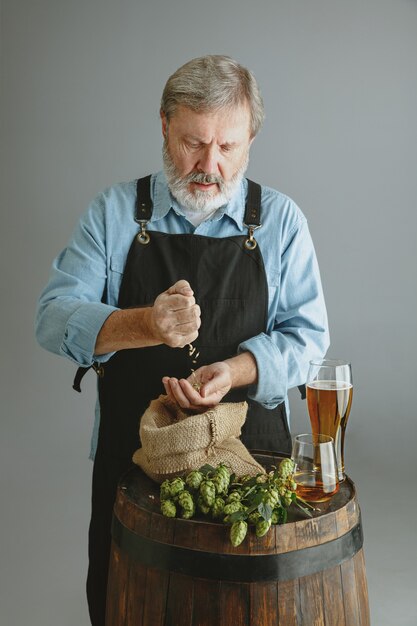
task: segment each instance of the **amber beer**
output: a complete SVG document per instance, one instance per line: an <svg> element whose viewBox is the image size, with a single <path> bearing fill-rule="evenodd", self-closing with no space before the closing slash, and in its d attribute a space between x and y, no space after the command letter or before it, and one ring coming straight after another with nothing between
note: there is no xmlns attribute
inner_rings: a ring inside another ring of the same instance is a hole
<svg viewBox="0 0 417 626"><path fill-rule="evenodd" d="M322 434L326 434L334 438L335 447L338 464L339 480L343 480L345 467L344 462L344 446L345 432L352 402L353 388L352 384L344 381L330 380L315 380L308 383L306 387L307 403L313 435Z"/></svg>
<svg viewBox="0 0 417 626"><path fill-rule="evenodd" d="M299 497L306 500L308 502L327 502L332 496L336 494L339 488L339 482L336 483L333 476L324 477L324 480L318 480L316 476L316 472L309 472L298 472L294 475L294 479L297 484L297 488L296 492Z"/></svg>

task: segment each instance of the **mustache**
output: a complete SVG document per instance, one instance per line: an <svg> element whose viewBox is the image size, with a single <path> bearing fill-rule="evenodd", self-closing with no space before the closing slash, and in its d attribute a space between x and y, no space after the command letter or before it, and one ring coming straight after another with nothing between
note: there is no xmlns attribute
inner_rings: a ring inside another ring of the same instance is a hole
<svg viewBox="0 0 417 626"><path fill-rule="evenodd" d="M224 180L222 176L220 176L213 174L209 174L202 172L200 173L196 172L190 174L183 180L187 184L193 182L201 184L212 184L216 183L222 185L220 184L224 184Z"/></svg>

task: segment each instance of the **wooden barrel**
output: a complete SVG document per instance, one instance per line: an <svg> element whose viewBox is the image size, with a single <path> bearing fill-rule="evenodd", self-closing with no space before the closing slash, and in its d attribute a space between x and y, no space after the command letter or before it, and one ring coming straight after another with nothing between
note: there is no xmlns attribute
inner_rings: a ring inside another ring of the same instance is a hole
<svg viewBox="0 0 417 626"><path fill-rule="evenodd" d="M113 535L107 599L106 626L366 626L370 624L366 576L362 546L363 540L360 512L353 483L347 478L325 510L315 513L313 518L305 518L302 513L291 512L287 524L272 527L265 537L257 539L254 530L250 530L244 542L235 549L229 542L229 526L203 519L189 520L164 518L159 512L159 487L135 467L124 476L119 485L115 504L112 531ZM280 460L257 456L258 460L266 467Z"/></svg>

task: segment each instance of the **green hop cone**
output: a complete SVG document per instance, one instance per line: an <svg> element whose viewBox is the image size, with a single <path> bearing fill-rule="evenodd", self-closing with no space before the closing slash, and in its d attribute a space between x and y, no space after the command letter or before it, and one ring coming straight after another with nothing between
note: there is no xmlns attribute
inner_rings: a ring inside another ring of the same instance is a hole
<svg viewBox="0 0 417 626"><path fill-rule="evenodd" d="M211 480L215 486L216 492L219 495L224 494L228 491L227 490L228 485L223 476L221 475L215 474Z"/></svg>
<svg viewBox="0 0 417 626"><path fill-rule="evenodd" d="M218 494L226 494L229 486L230 480L230 473L227 467L223 464L219 464L216 469L212 480L215 485Z"/></svg>
<svg viewBox="0 0 417 626"><path fill-rule="evenodd" d="M167 479L161 484L160 489L160 497L161 501L164 500L168 499L172 496L171 495L170 481Z"/></svg>
<svg viewBox="0 0 417 626"><path fill-rule="evenodd" d="M193 511L194 509L194 504L193 499L191 495L188 491L184 490L178 496L178 502L184 511L188 510Z"/></svg>
<svg viewBox="0 0 417 626"><path fill-rule="evenodd" d="M269 505L271 508L272 509L275 507L279 500L279 495L278 498L273 497L273 495L268 492L265 496L264 499L264 504Z"/></svg>
<svg viewBox="0 0 417 626"><path fill-rule="evenodd" d="M240 501L234 501L229 503L224 506L224 514L226 515L230 515L238 511L242 510L242 505Z"/></svg>
<svg viewBox="0 0 417 626"><path fill-rule="evenodd" d="M187 487L194 490L198 490L200 486L203 479L203 475L200 471L196 470L193 470L187 475L185 480Z"/></svg>
<svg viewBox="0 0 417 626"><path fill-rule="evenodd" d="M210 512L211 508L210 506L206 504L201 495L199 495L197 499L197 505L199 510L205 515L206 515Z"/></svg>
<svg viewBox="0 0 417 626"><path fill-rule="evenodd" d="M225 503L223 498L219 496L217 496L211 509L211 513L214 519L221 517L223 515Z"/></svg>
<svg viewBox="0 0 417 626"><path fill-rule="evenodd" d="M279 496L283 496L285 493L287 489L286 480L282 480L284 479L277 477L274 481L274 487L277 491L279 495Z"/></svg>
<svg viewBox="0 0 417 626"><path fill-rule="evenodd" d="M176 515L176 507L173 501L172 500L166 499L161 502L161 511L163 515L167 517L174 518Z"/></svg>
<svg viewBox="0 0 417 626"><path fill-rule="evenodd" d="M259 537L263 537L269 530L271 526L271 520L267 520L261 519L257 522L256 527L256 536Z"/></svg>
<svg viewBox="0 0 417 626"><path fill-rule="evenodd" d="M199 491L202 498L205 503L210 507L213 505L216 495L216 489L214 483L210 480L205 480L201 483Z"/></svg>
<svg viewBox="0 0 417 626"><path fill-rule="evenodd" d="M182 508L181 517L184 519L189 519L193 517L195 513L195 505L193 500L191 498L191 505L188 501L187 504L187 508ZM182 493L187 493L185 492L184 492Z"/></svg>
<svg viewBox="0 0 417 626"><path fill-rule="evenodd" d="M292 491L288 490L284 495L282 501L284 505L284 506L288 507L291 505L292 501Z"/></svg>
<svg viewBox="0 0 417 626"><path fill-rule="evenodd" d="M227 503L230 503L234 501L241 501L241 495L237 490L236 492L235 490L230 492L227 498Z"/></svg>
<svg viewBox="0 0 417 626"><path fill-rule="evenodd" d="M236 547L240 545L246 537L248 526L245 521L241 520L233 523L231 527L230 534L230 539L233 546Z"/></svg>
<svg viewBox="0 0 417 626"><path fill-rule="evenodd" d="M185 483L183 479L179 477L173 479L170 483L170 494L171 498L173 498L178 495L181 491L183 491L185 487Z"/></svg>
<svg viewBox="0 0 417 626"><path fill-rule="evenodd" d="M259 484L263 484L267 482L268 482L268 476L265 472L265 474L258 474L256 478L256 482Z"/></svg>
<svg viewBox="0 0 417 626"><path fill-rule="evenodd" d="M278 510L273 510L271 518L271 523L272 525L276 525L279 523L280 517Z"/></svg>
<svg viewBox="0 0 417 626"><path fill-rule="evenodd" d="M286 479L291 475L293 474L295 466L294 462L290 459L288 458L284 458L280 463L278 469L278 475L285 480Z"/></svg>
<svg viewBox="0 0 417 626"><path fill-rule="evenodd" d="M253 511L249 514L248 519L248 521L252 524L257 524L257 523L261 518L260 513L257 511Z"/></svg>
<svg viewBox="0 0 417 626"><path fill-rule="evenodd" d="M279 494L278 490L273 487L270 487L269 490L269 494L271 499L277 503L278 503L279 499Z"/></svg>
<svg viewBox="0 0 417 626"><path fill-rule="evenodd" d="M231 475L229 470L227 466L226 465L221 463L221 464L218 465L216 469L216 473L221 474L229 481Z"/></svg>

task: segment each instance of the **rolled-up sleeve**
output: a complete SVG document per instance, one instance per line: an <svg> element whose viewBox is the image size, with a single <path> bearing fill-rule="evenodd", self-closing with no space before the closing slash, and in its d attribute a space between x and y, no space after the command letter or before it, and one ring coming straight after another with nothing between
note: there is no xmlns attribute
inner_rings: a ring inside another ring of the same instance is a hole
<svg viewBox="0 0 417 626"><path fill-rule="evenodd" d="M94 348L98 334L107 317L118 308L102 302L107 278L107 263L104 212L99 198L91 204L80 221L68 245L53 263L48 283L41 295L38 302L35 326L37 339L41 346L56 354L63 355L81 366L89 366L95 361L106 362L113 353L98 356L94 356Z"/></svg>
<svg viewBox="0 0 417 626"><path fill-rule="evenodd" d="M250 397L269 408L273 408L286 399L288 389L305 383L310 360L323 357L328 349L329 343L328 321L317 260L306 220L303 216L287 235L282 245L280 275L276 300L271 301L267 331L240 344L239 352L250 351L256 359L258 374L257 384L252 386L249 391Z"/></svg>

